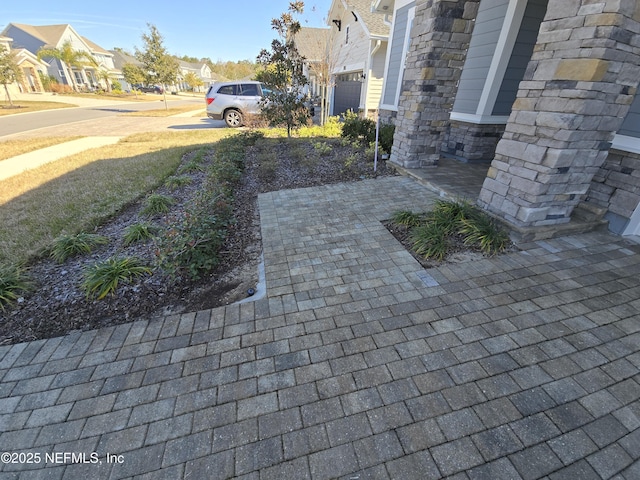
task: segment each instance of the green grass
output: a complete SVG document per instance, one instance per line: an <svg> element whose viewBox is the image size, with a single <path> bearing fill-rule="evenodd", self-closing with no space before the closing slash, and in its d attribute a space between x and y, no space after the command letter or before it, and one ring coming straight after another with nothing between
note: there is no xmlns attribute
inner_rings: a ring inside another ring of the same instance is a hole
<svg viewBox="0 0 640 480"><path fill-rule="evenodd" d="M4 102L0 103L0 116L12 115L13 114L29 112L65 108L75 107L78 106L70 103L55 102L37 101L25 101L21 100L19 101L13 100L14 107L11 107L8 102Z"/></svg>
<svg viewBox="0 0 640 480"><path fill-rule="evenodd" d="M90 253L97 245L103 245L108 243L108 239L103 236L81 232L77 234L73 235L64 234L54 239L50 255L53 259L60 263L64 262L69 258L76 255Z"/></svg>
<svg viewBox="0 0 640 480"><path fill-rule="evenodd" d="M119 284L122 283L131 282L134 278L145 275L151 274L152 270L138 259L133 257L127 257L123 258L111 258L87 267L83 273L83 279L82 288L88 298L95 298L100 300L111 294L115 293Z"/></svg>
<svg viewBox="0 0 640 480"><path fill-rule="evenodd" d="M3 160L51 146L56 145L78 139L83 137L77 136L73 136L71 137L50 137L34 138L15 140L8 140L0 143L0 160Z"/></svg>
<svg viewBox="0 0 640 480"><path fill-rule="evenodd" d="M129 205L164 183L169 176L174 175L184 154L236 133L227 128L218 130L198 130L183 132L157 132L131 135L116 144L86 151L45 165L0 182L0 263L13 264L23 263L49 250L54 238L62 234L72 234L91 230Z"/></svg>

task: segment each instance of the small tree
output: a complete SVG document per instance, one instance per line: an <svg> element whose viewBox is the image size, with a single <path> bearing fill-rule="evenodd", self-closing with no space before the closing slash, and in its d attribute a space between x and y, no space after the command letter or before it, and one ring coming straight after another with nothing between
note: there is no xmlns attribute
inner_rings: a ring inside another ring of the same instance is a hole
<svg viewBox="0 0 640 480"><path fill-rule="evenodd" d="M303 87L308 83L306 78L303 74L303 65L304 59L297 50L294 40L296 34L300 29L300 23L295 19L296 15L303 13L304 5L302 1L290 2L288 10L278 18L272 20L272 28L277 31L280 39L273 39L270 51L263 49L257 58L257 62L263 69L256 75L257 79L263 82L273 89L261 101L262 116L273 126L286 125L288 138L291 136L291 130L305 124L309 118L309 110L306 105L307 99L301 92Z"/></svg>
<svg viewBox="0 0 640 480"><path fill-rule="evenodd" d="M184 80L192 91L195 91L196 88L204 85L204 83L196 74L192 72L189 72L185 75Z"/></svg>
<svg viewBox="0 0 640 480"><path fill-rule="evenodd" d="M0 83L3 84L10 106L14 106L8 89L8 85L14 83L22 78L22 73L17 63L17 60L14 53L9 50L1 49L0 56Z"/></svg>
<svg viewBox="0 0 640 480"><path fill-rule="evenodd" d="M173 56L169 55L163 44L163 38L154 24L147 24L149 28L149 34L143 34L144 49L139 51L136 47L135 57L142 63L142 69L147 85L155 84L163 86L163 94L165 102L165 108L168 109L166 102L166 86L176 82L179 66L178 62Z"/></svg>
<svg viewBox="0 0 640 480"><path fill-rule="evenodd" d="M112 88L111 89L111 84L113 76L112 72L107 71L109 70L103 69L99 69L96 73L99 80L101 80L105 82L106 86L106 90L107 92L111 92Z"/></svg>
<svg viewBox="0 0 640 480"><path fill-rule="evenodd" d="M37 53L38 59L47 58L55 58L61 62L71 81L71 86L75 92L78 90L72 68L84 69L84 67L88 65L97 66L97 63L90 53L85 51L74 50L70 40L66 40L60 48L40 49Z"/></svg>
<svg viewBox="0 0 640 480"><path fill-rule="evenodd" d="M125 63L122 68L122 73L125 80L131 86L142 83L145 79L144 74L141 68L137 65L130 63ZM134 92L137 98L137 91L134 87Z"/></svg>

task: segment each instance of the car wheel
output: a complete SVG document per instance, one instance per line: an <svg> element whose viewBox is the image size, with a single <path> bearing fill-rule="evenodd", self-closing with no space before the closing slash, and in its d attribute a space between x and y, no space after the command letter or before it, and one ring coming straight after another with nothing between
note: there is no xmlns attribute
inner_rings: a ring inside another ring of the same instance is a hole
<svg viewBox="0 0 640 480"><path fill-rule="evenodd" d="M243 122L242 114L236 110L230 109L225 112L224 119L228 127L234 128L242 126Z"/></svg>

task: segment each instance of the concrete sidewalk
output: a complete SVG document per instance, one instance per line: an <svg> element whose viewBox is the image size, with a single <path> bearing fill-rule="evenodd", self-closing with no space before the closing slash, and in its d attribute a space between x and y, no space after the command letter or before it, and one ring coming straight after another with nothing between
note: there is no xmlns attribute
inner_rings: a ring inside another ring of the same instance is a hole
<svg viewBox="0 0 640 480"><path fill-rule="evenodd" d="M60 159L89 149L101 147L117 143L122 137L115 136L103 137L86 137L55 145L0 161L0 181L19 174L23 172Z"/></svg>
<svg viewBox="0 0 640 480"><path fill-rule="evenodd" d="M267 289L266 297L255 302L133 323L0 348L0 451L14 454L2 456L2 478L39 479L206 479L360 479L638 479L640 474L640 247L608 233L593 233L521 245L521 252L424 270L379 222L398 209L427 210L437 196L408 177L390 177L362 182L268 193L259 197Z"/></svg>

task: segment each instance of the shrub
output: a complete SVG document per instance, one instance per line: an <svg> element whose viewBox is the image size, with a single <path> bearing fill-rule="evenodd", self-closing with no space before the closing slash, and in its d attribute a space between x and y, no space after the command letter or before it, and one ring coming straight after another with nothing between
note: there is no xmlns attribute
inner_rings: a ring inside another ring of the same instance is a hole
<svg viewBox="0 0 640 480"><path fill-rule="evenodd" d="M391 124L383 124L379 126L378 140L379 138L379 146L385 153L390 154L392 149L394 133L395 133L395 126Z"/></svg>
<svg viewBox="0 0 640 480"><path fill-rule="evenodd" d="M142 222L131 225L126 228L123 240L125 245L129 245L146 240L152 237L157 230L157 227L150 223L146 222Z"/></svg>
<svg viewBox="0 0 640 480"><path fill-rule="evenodd" d="M26 273L21 267L15 266L8 266L0 265L0 310L4 311L5 305L15 301L18 297L20 292L28 291L32 286L32 285Z"/></svg>
<svg viewBox="0 0 640 480"><path fill-rule="evenodd" d="M174 201L172 197L160 194L150 194L145 201L145 205L142 210L141 214L151 216L163 213L167 213L170 209L171 205L173 205Z"/></svg>
<svg viewBox="0 0 640 480"><path fill-rule="evenodd" d="M99 301L109 294L114 294L120 282L130 282L135 278L147 274L151 274L151 269L143 264L140 260L134 257L126 257L124 258L110 258L92 265L86 268L83 275L84 279L82 286L87 298L97 298Z"/></svg>
<svg viewBox="0 0 640 480"><path fill-rule="evenodd" d="M342 128L341 136L351 140L361 142L367 145L370 143L375 142L375 132L376 126L374 121L368 118L362 118L357 114L351 111L347 111L345 114L345 119Z"/></svg>
<svg viewBox="0 0 640 480"><path fill-rule="evenodd" d="M50 83L49 88L51 92L60 94L71 93L73 92L73 88L68 85L56 83Z"/></svg>
<svg viewBox="0 0 640 480"><path fill-rule="evenodd" d="M321 156L325 156L329 155L332 151L333 149L331 145L326 142L312 142L312 145L315 151L316 152Z"/></svg>
<svg viewBox="0 0 640 480"><path fill-rule="evenodd" d="M113 92L118 91L122 91L122 86L120 82L118 81L112 81L111 83L111 87Z"/></svg>
<svg viewBox="0 0 640 480"><path fill-rule="evenodd" d="M109 239L100 235L85 233L79 233L74 235L62 235L54 239L50 255L57 262L62 263L74 255L90 253L95 246L107 244Z"/></svg>
<svg viewBox="0 0 640 480"><path fill-rule="evenodd" d="M496 225L495 221L488 216L483 214L470 218L465 218L461 220L461 226L459 231L465 238L464 243L467 245L478 245L481 250L488 255L492 255L505 250L510 241L507 233Z"/></svg>
<svg viewBox="0 0 640 480"><path fill-rule="evenodd" d="M510 242L508 235L493 219L466 200L450 201L438 200L432 211L425 214L418 214L408 211L399 211L393 215L392 220L395 224L408 226L414 252L426 258L443 259L457 239L466 245L481 250L484 254L491 255L506 250Z"/></svg>
<svg viewBox="0 0 640 480"><path fill-rule="evenodd" d="M442 225L435 223L428 223L413 228L411 231L411 237L413 248L416 254L429 258L441 260L446 256L448 248L447 237L447 230Z"/></svg>
<svg viewBox="0 0 640 480"><path fill-rule="evenodd" d="M232 219L232 211L233 193L235 186L242 176L246 146L254 143L260 138L260 134L250 133L245 135L238 135L219 141L216 145L211 165L208 172L205 184L194 201L190 204L182 216L171 218L167 229L158 239L156 254L161 268L172 277L186 275L196 280L219 263L219 252L224 242L228 226Z"/></svg>
<svg viewBox="0 0 640 480"><path fill-rule="evenodd" d="M392 218L392 222L399 225L403 225L411 227L416 226L420 224L424 218L423 214L419 214L409 211L398 211L393 214Z"/></svg>

